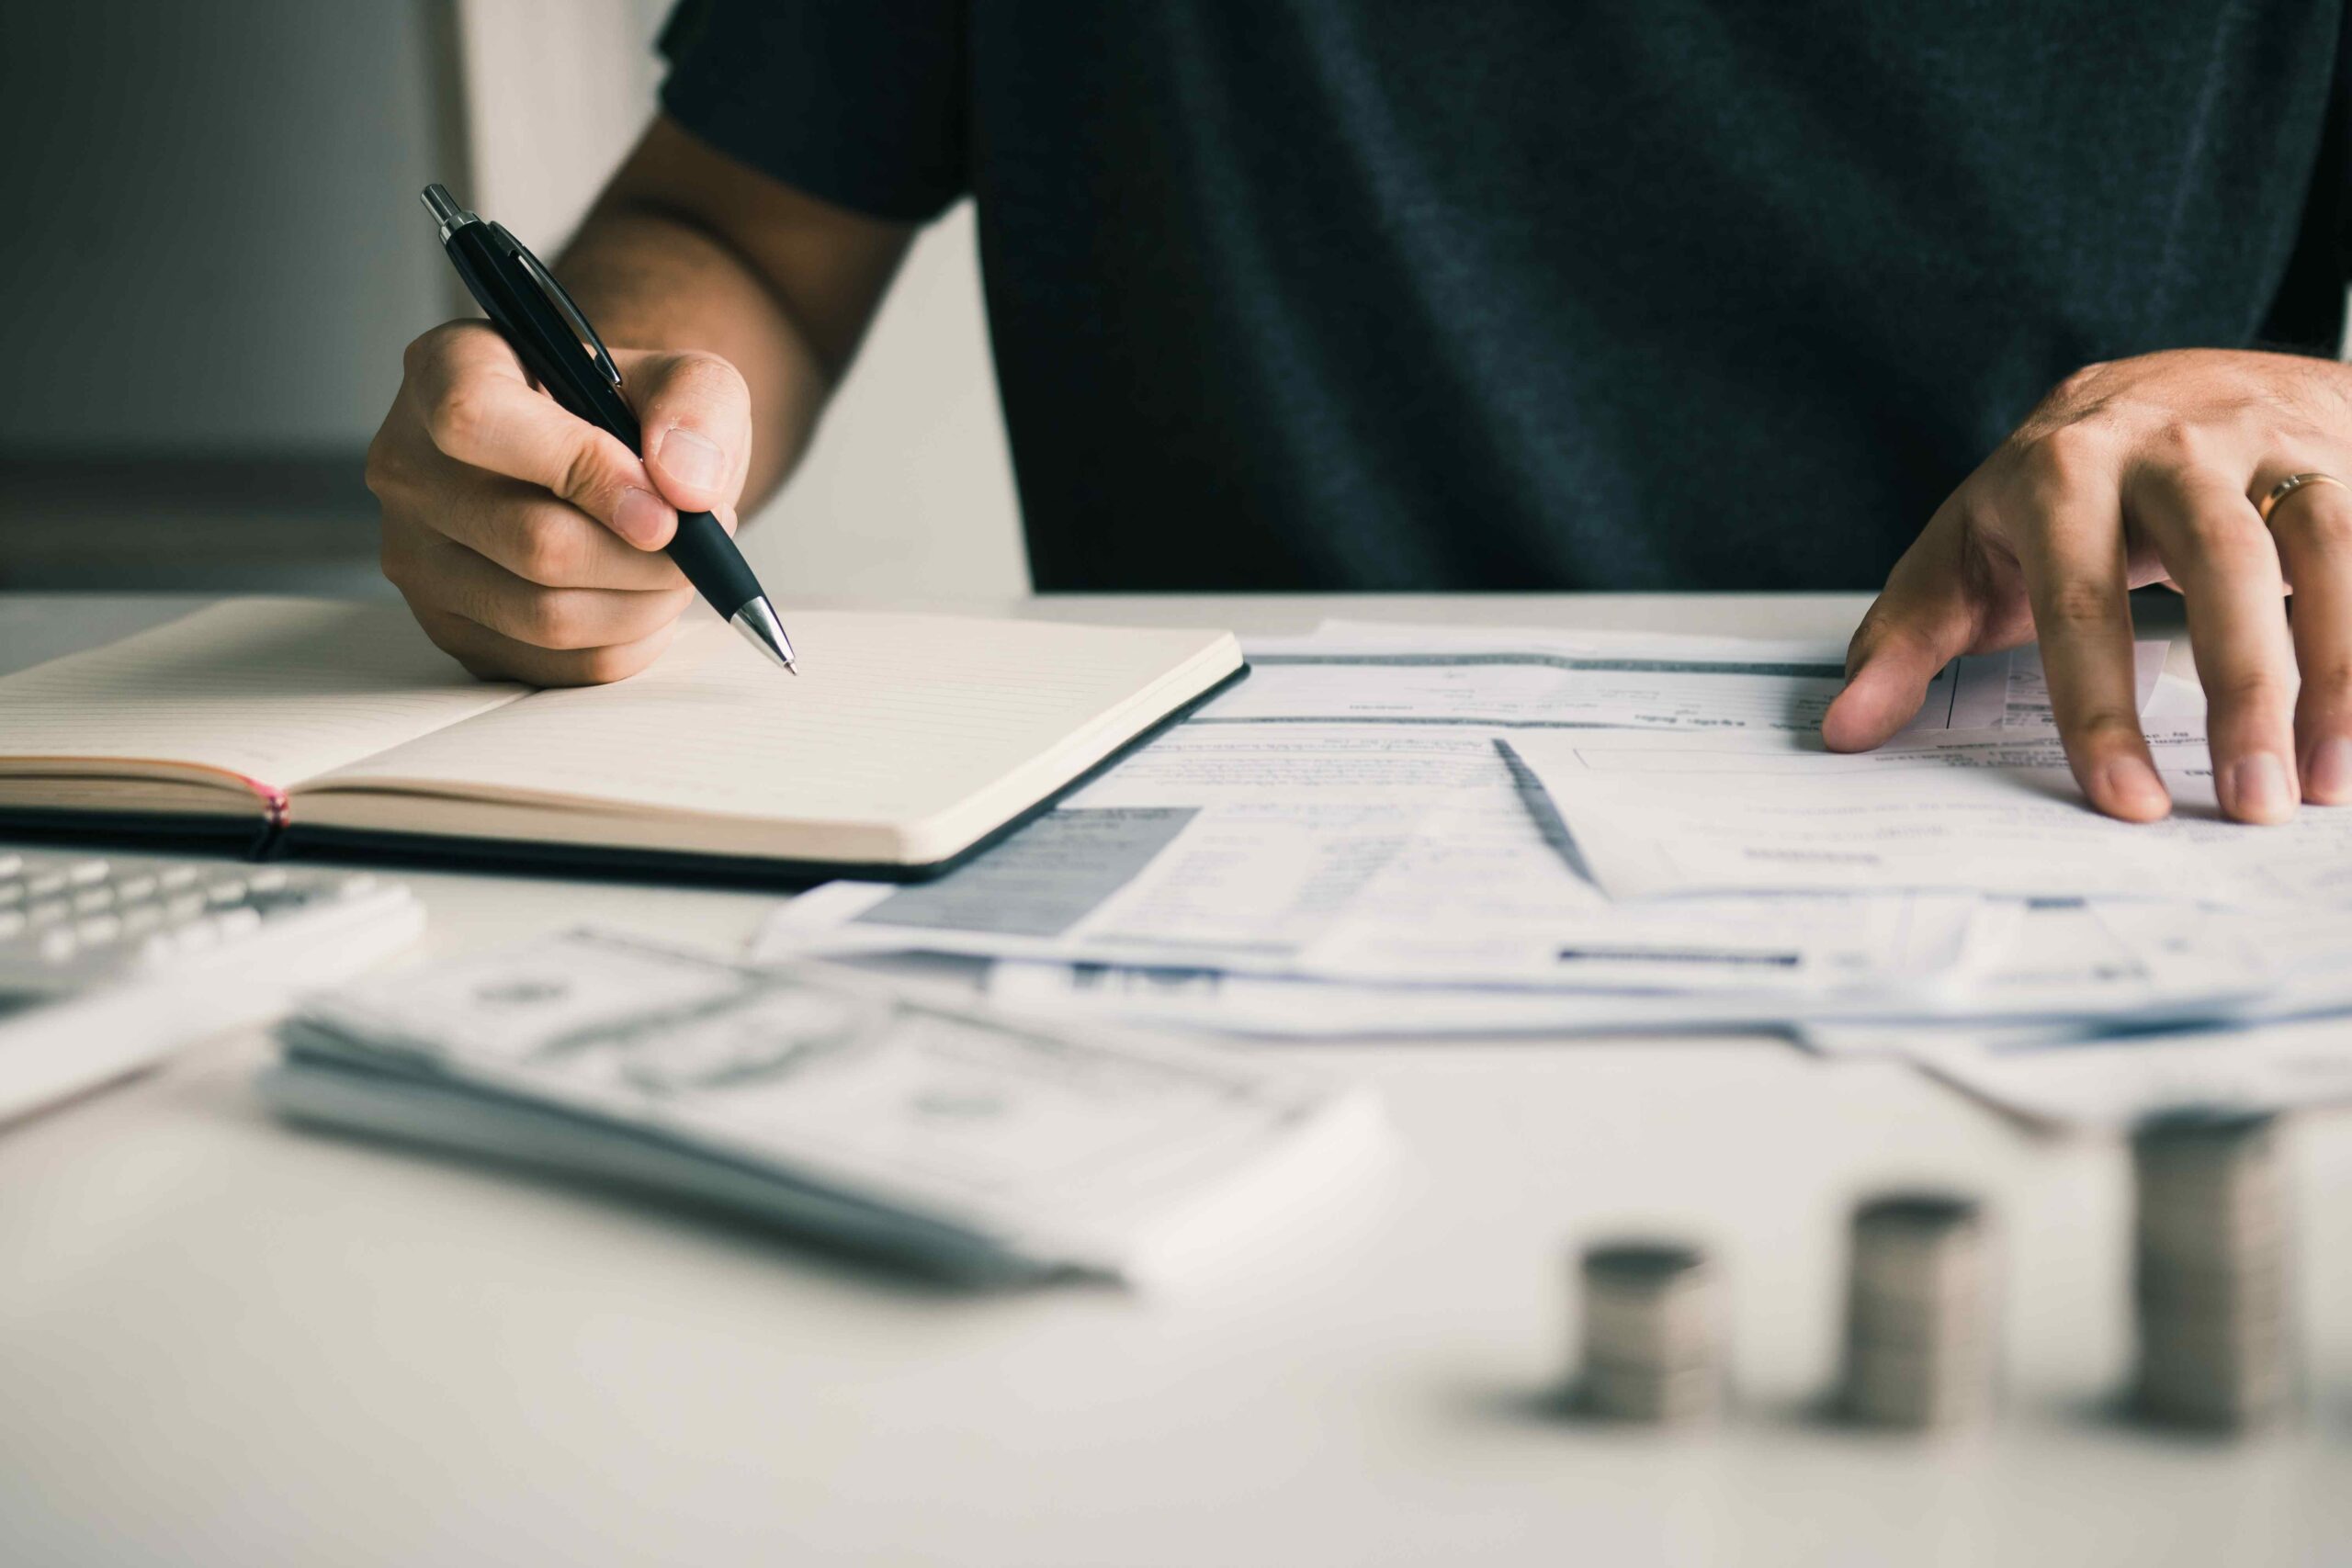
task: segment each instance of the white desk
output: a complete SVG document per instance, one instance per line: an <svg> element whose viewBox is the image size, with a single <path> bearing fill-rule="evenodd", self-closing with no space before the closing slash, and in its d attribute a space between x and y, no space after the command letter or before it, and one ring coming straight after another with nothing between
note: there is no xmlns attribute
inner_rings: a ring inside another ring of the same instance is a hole
<svg viewBox="0 0 2352 1568"><path fill-rule="evenodd" d="M391 1149L286 1132L258 1114L244 1085L265 1048L256 1035L217 1043L150 1078L0 1133L0 1561L12 1564L684 1563L1116 1565L1646 1562L2250 1564L2352 1562L2352 1133L2312 1118L2298 1137L2314 1409L2295 1431L2236 1447L2141 1434L2102 1413L2126 1356L2124 1163L2111 1144L2036 1142L1951 1093L1889 1066L1822 1064L1765 1039L1327 1047L1305 1053L1385 1084L1407 1169L1375 1234L1250 1281L1166 1302L1091 1291L964 1299L813 1257L752 1230ZM1925 1444L1853 1435L1810 1419L1837 1334L1843 1207L1858 1188L1915 1176L1963 1182L1994 1199L2007 1235L2009 1408L1980 1437ZM1626 1218L1697 1227L1729 1258L1743 1404L1714 1432L1662 1438L1563 1424L1539 1408L1565 1366L1566 1247ZM1317 612L1756 632L1843 632L1860 602L1846 599L1059 602L1049 613L1300 626ZM721 942L746 935L766 904L755 895L424 874L434 948L458 949L587 917ZM58 637L55 609L0 599L0 655Z"/></svg>

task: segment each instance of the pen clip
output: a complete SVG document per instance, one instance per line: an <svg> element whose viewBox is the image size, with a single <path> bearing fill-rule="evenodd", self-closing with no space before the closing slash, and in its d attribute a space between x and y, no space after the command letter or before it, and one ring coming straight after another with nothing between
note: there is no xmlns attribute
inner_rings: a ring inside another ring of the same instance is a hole
<svg viewBox="0 0 2352 1568"><path fill-rule="evenodd" d="M490 224L577 336L612 388L622 387L622 377L604 343L563 287L533 254L500 224Z"/></svg>

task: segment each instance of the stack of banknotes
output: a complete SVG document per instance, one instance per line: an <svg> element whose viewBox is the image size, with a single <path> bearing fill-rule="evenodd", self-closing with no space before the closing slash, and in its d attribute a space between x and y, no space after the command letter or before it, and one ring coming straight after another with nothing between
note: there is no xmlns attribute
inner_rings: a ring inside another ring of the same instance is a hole
<svg viewBox="0 0 2352 1568"><path fill-rule="evenodd" d="M1082 1032L1005 1020L968 998L808 964L758 968L610 933L578 931L378 977L313 999L282 1027L283 1059L262 1077L264 1098L287 1117L632 1185L944 1274L989 1282L1078 1276L1156 1285L1193 1274L1330 1205L1360 1202L1381 1163L1382 1121L1371 1094L1245 1054L1091 1027Z"/></svg>

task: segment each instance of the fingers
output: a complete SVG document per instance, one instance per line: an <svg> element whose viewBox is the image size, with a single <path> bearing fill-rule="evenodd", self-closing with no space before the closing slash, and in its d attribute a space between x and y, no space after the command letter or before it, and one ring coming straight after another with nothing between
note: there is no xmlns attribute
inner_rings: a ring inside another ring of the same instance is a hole
<svg viewBox="0 0 2352 1568"><path fill-rule="evenodd" d="M547 587L654 590L677 588L684 580L666 556L636 548L590 516L527 482L492 476L449 465L452 472L425 520L433 530L528 581Z"/></svg>
<svg viewBox="0 0 2352 1568"><path fill-rule="evenodd" d="M2292 473L2345 472L2340 424L2352 399L2352 374L2339 364L2270 354L2171 350L2093 367L2064 380L1946 503L1966 522L1954 548L1941 516L1905 558L1855 642L1849 685L1823 726L1833 745L1869 744L1894 728L1973 608L1973 649L2007 647L2023 628L2041 639L2054 712L2071 765L2092 804L2121 818L2154 818L2169 809L2137 718L2128 589L2159 581L2181 593L2199 672L2206 690L2216 798L2226 816L2249 824L2286 821L2303 799L2352 804L2352 491L2313 484L2285 496L2266 527L2252 497Z"/></svg>
<svg viewBox="0 0 2352 1568"><path fill-rule="evenodd" d="M411 347L405 387L434 449L458 463L541 487L598 521L641 550L661 548L674 531L676 514L644 466L617 438L571 414L525 379L512 352L495 333L481 323L455 323L428 333Z"/></svg>
<svg viewBox="0 0 2352 1568"><path fill-rule="evenodd" d="M2226 816L2248 823L2277 823L2291 818L2300 799L2293 722L2297 683L2294 655L2286 626L2279 554L2253 503L2239 487L2208 471L2174 470L2134 484L2133 512L2154 540L2169 577L2181 587L2196 666L2208 697L2208 727L2217 796Z"/></svg>
<svg viewBox="0 0 2352 1568"><path fill-rule="evenodd" d="M2127 821L2154 821L2169 814L2171 802L2154 764L2139 719L2129 597L2129 574L2120 496L2098 464L2043 462L2022 479L2013 503L2029 513L2011 523L2056 722L2074 776L2095 809Z"/></svg>
<svg viewBox="0 0 2352 1568"><path fill-rule="evenodd" d="M1823 717L1823 741L1834 751L1860 751L1883 744L1917 713L1929 682L1951 659L1967 650L1978 637L1984 616L1962 560L1962 530L1950 502L1899 562L1855 634L1848 654L1848 682Z"/></svg>
<svg viewBox="0 0 2352 1568"><path fill-rule="evenodd" d="M2295 745L2304 798L2325 805L2352 803L2352 491L2336 485L2312 485L2283 500L2273 512L2268 525L2286 581L2291 589L2290 628L2301 685L2294 716Z"/></svg>
<svg viewBox="0 0 2352 1568"><path fill-rule="evenodd" d="M1824 720L1824 739L1836 750L1853 750L1882 743L1915 714L1928 682L1953 656L2040 638L2055 718L2072 771L2093 807L2124 820L2147 821L2166 816L2171 805L2148 750L2138 718L2128 593L2132 563L2115 479L2115 451L2099 430L2061 422L2021 434L1979 468L1945 504L1898 565L1854 641L1848 685Z"/></svg>
<svg viewBox="0 0 2352 1568"><path fill-rule="evenodd" d="M437 327L410 345L402 390L368 453L368 484L383 502L382 567L438 644L477 672L556 685L616 679L641 667L664 647L693 592L673 563L654 551L674 534L678 504L714 512L731 533L749 461L750 402L741 379L722 359L696 354L620 353L648 435L665 458L661 479L613 435L572 416L532 386L507 344L484 323L473 321Z"/></svg>
<svg viewBox="0 0 2352 1568"><path fill-rule="evenodd" d="M403 535L387 538L384 565L387 575L414 604L463 618L508 638L550 650L576 651L643 640L676 619L692 601L692 590L681 581L675 587L639 591L595 588L548 588L517 576L490 559L436 536Z"/></svg>
<svg viewBox="0 0 2352 1568"><path fill-rule="evenodd" d="M581 649L552 649L514 639L448 613L412 604L420 623L432 640L477 677L491 680L518 680L537 686L570 686L601 684L628 678L650 665L674 637L674 621L637 641Z"/></svg>
<svg viewBox="0 0 2352 1568"><path fill-rule="evenodd" d="M641 423L646 465L664 500L683 512L718 511L739 499L750 464L752 421L749 390L741 376L724 358L702 354L648 354L625 360L622 367Z"/></svg>

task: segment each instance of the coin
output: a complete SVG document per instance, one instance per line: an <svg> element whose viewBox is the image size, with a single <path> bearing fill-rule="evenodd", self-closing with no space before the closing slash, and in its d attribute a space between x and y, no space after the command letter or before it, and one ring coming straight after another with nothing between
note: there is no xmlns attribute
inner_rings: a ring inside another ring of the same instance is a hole
<svg viewBox="0 0 2352 1568"><path fill-rule="evenodd" d="M1716 1272L1701 1248L1679 1242L1623 1238L1589 1247L1577 1263L1582 1289L1581 1400L1591 1412L1623 1420L1657 1423L1693 1419L1718 1407L1724 1379L1720 1292Z"/></svg>
<svg viewBox="0 0 2352 1568"><path fill-rule="evenodd" d="M1968 1419L1990 1403L1992 1348L1986 1301L1991 1274L1988 1224L1981 1204L1962 1194L1908 1190L1879 1196L1859 1204L1852 1216L1841 1396L1842 1406L1855 1420L1920 1428Z"/></svg>

